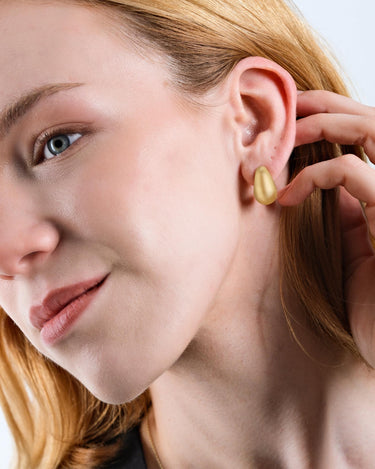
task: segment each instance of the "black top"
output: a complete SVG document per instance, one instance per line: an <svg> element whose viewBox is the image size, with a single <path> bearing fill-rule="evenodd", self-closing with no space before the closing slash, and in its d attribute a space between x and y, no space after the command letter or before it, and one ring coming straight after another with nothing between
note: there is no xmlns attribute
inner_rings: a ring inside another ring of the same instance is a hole
<svg viewBox="0 0 375 469"><path fill-rule="evenodd" d="M101 469L147 469L140 437L139 426L137 426L127 432L124 436L124 440L121 451L118 454L114 462L108 465Z"/></svg>

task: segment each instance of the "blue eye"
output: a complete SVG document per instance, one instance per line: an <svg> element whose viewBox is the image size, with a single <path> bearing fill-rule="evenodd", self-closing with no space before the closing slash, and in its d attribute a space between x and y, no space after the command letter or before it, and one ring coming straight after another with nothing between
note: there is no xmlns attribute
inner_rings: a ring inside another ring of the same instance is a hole
<svg viewBox="0 0 375 469"><path fill-rule="evenodd" d="M44 147L43 157L47 160L59 155L65 151L77 140L83 136L79 132L74 134L60 134L53 137L49 139Z"/></svg>

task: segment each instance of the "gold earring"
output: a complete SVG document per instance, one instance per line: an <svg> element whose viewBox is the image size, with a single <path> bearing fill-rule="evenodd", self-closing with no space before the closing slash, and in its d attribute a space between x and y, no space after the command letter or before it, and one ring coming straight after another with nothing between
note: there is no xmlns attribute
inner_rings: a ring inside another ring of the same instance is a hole
<svg viewBox="0 0 375 469"><path fill-rule="evenodd" d="M271 175L268 170L265 166L261 166L256 169L254 180L254 196L256 200L260 203L264 205L270 205L276 200L277 196L277 190L274 182Z"/></svg>

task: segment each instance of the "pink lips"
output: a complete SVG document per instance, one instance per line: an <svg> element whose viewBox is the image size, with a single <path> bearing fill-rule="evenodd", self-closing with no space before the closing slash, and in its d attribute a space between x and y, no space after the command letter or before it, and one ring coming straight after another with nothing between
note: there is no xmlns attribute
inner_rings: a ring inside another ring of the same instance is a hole
<svg viewBox="0 0 375 469"><path fill-rule="evenodd" d="M64 335L72 324L87 307L109 275L106 275L66 287L62 287L52 291L46 296L41 305L32 306L30 310L30 321L33 326L40 330L42 337L46 343L51 344Z"/></svg>

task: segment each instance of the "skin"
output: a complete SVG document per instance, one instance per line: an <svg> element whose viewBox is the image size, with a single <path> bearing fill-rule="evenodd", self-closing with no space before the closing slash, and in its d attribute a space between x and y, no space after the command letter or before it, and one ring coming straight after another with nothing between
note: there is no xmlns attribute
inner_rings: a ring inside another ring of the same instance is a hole
<svg viewBox="0 0 375 469"><path fill-rule="evenodd" d="M321 92L308 92L298 96L292 78L276 64L260 58L248 58L239 63L222 85L203 96L199 107L175 89L162 57L151 51L138 55L131 41L119 40L105 15L72 4L27 2L2 2L0 9L0 34L5 39L0 50L0 110L25 91L50 83L84 83L41 101L0 140L0 212L2 216L0 235L0 304L36 347L79 379L98 398L111 403L129 402L150 386L153 403L150 419L151 432L164 467L267 468L370 468L374 462L374 372L320 342L303 325L304 318L295 310L301 328L297 331L310 359L293 340L286 325L279 298L277 240L280 205L298 204L316 187L344 186L342 204L348 298L352 328L361 350L371 363L375 362L371 341L371 312L357 303L375 303L371 288L366 288L374 273L373 253L367 238L367 228L356 198L364 199L370 228L375 227L373 170L350 155L306 169L279 196L279 202L267 208L255 202L252 195L254 170L266 164L280 189L286 184L288 158L294 146L322 139L343 143L363 142L369 157L373 158L374 110L338 96ZM53 289L110 273L100 294L62 340L48 345L31 323L27 312ZM60 127L84 135L62 155L34 165L28 146L32 146L32 135ZM149 469L157 468L144 422L140 433ZM296 113L305 117L296 123Z"/></svg>

